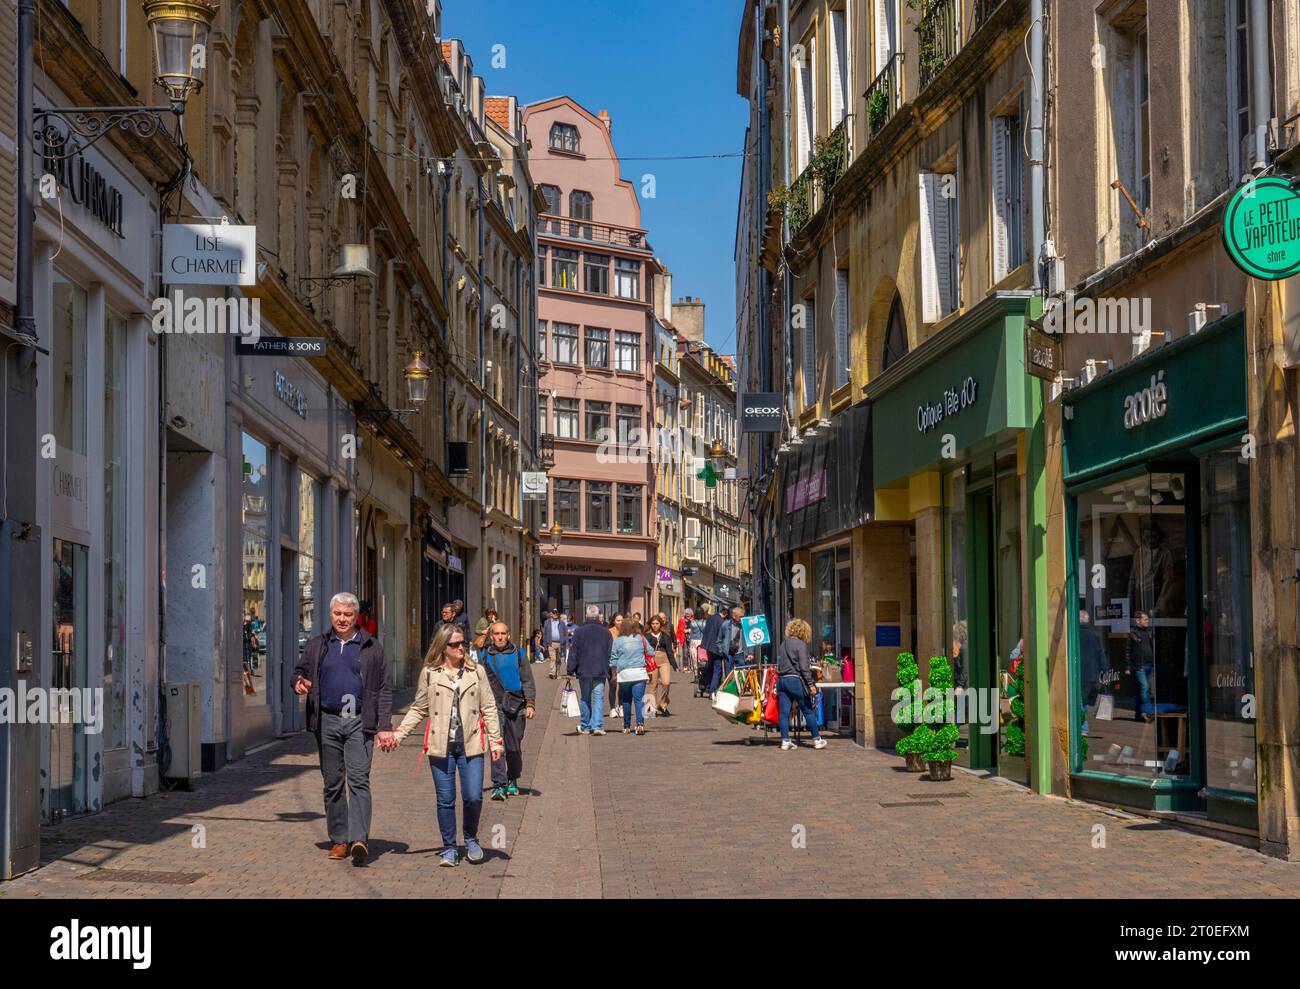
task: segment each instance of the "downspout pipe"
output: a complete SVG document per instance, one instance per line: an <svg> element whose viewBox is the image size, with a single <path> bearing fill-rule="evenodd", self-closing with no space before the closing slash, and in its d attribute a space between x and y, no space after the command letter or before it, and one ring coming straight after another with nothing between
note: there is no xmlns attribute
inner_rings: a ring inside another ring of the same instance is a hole
<svg viewBox="0 0 1300 989"><path fill-rule="evenodd" d="M1031 68L1029 154L1031 189L1031 255L1035 260L1033 267L1033 288L1039 291L1043 286L1044 259L1042 253L1046 235L1046 219L1045 214L1044 95L1047 81L1045 77L1044 24L1044 0L1031 0L1030 53Z"/></svg>
<svg viewBox="0 0 1300 989"><path fill-rule="evenodd" d="M793 290L793 277L788 265L784 263L784 246L789 243L791 231L788 210L783 217L782 252L782 262L785 269L783 299L784 311L782 319L785 330L785 365L784 372L786 399L791 430L797 420L797 405L795 401L792 362L793 358L793 329L791 323L791 294ZM783 119L783 136L782 149L784 186L789 189L791 181L790 152L789 148L791 116L788 55L789 49L789 0L781 0L781 43L777 50L781 75Z"/></svg>
<svg viewBox="0 0 1300 989"><path fill-rule="evenodd" d="M1270 32L1271 24L1271 0L1251 0L1249 23L1250 38L1251 92L1250 104L1254 115L1254 154L1253 169L1257 172L1267 168L1269 161L1269 130L1272 116L1273 96L1272 92Z"/></svg>

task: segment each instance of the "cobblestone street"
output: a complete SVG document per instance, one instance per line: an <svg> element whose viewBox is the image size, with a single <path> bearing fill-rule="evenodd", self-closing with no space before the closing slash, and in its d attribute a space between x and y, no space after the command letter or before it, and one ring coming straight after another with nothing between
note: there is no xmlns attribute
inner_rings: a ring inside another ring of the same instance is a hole
<svg viewBox="0 0 1300 989"><path fill-rule="evenodd" d="M437 869L433 785L414 737L395 754L375 753L372 859L364 869L328 861L315 746L305 734L277 742L201 781L197 789L115 804L100 814L45 829L42 868L2 888L3 897L714 897L779 896L1293 897L1300 892L1300 868L1221 841L1199 837L1152 820L1116 818L1093 806L1034 796L1012 786L958 772L950 784L934 784L901 771L901 759L835 738L825 750L780 751L776 742L746 745L762 736L722 721L683 683L675 688L674 716L651 722L647 736L578 737L575 722L556 710L557 683L540 676L538 713L525 738L524 794L505 803L486 802L480 837L489 855L483 865ZM1092 847L1096 824L1105 825L1106 848Z"/></svg>

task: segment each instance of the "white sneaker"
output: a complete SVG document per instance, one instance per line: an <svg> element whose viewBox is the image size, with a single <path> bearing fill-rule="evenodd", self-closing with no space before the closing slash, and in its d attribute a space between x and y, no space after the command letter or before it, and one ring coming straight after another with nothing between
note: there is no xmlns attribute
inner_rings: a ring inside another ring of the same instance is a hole
<svg viewBox="0 0 1300 989"><path fill-rule="evenodd" d="M813 742L813 749L821 749L826 747L828 743L825 739L820 737Z"/></svg>
<svg viewBox="0 0 1300 989"><path fill-rule="evenodd" d="M787 739L782 741L780 746L782 751L791 750L795 749L796 747L795 743Z"/></svg>

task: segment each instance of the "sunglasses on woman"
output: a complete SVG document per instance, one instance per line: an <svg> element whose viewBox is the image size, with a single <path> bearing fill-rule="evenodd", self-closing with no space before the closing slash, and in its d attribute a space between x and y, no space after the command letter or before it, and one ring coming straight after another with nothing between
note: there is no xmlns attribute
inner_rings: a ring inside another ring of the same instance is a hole
<svg viewBox="0 0 1300 989"><path fill-rule="evenodd" d="M461 640L449 641L446 645L447 648L459 648L465 646L465 640Z"/></svg>

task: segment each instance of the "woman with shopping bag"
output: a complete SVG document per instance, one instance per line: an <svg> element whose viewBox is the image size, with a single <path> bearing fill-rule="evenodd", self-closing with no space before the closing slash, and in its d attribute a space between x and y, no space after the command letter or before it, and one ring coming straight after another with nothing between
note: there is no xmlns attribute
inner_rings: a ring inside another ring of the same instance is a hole
<svg viewBox="0 0 1300 989"><path fill-rule="evenodd" d="M656 712L659 716L668 716L669 694L671 679L671 671L677 669L676 657L676 644L673 635L667 631L660 616L656 616L651 619L649 629L646 635L656 667L656 679L654 687L654 701Z"/></svg>
<svg viewBox="0 0 1300 989"><path fill-rule="evenodd" d="M645 735L643 700L650 675L647 671L646 639L642 636L639 623L632 619L626 619L620 629L621 633L614 641L610 659L611 670L618 684L624 734L632 734L631 719L635 712L637 735Z"/></svg>
<svg viewBox="0 0 1300 989"><path fill-rule="evenodd" d="M477 865L486 857L476 837L482 807L484 755L488 751L493 761L503 758L504 748L493 692L485 670L466 655L467 637L462 625L454 623L440 627L429 647L419 678L416 698L394 734L398 745L427 718L422 755L428 758L436 789L438 824L444 846L439 855L441 866L453 867L459 863L455 838L456 812L456 782L459 775L463 833L468 861Z"/></svg>
<svg viewBox="0 0 1300 989"><path fill-rule="evenodd" d="M811 627L805 620L795 618L788 622L785 629L785 639L776 653L778 714L782 751L797 748L789 738L789 719L791 708L797 705L813 740L813 748L822 749L828 744L820 735L815 699L818 691L809 656L808 645L811 639Z"/></svg>

